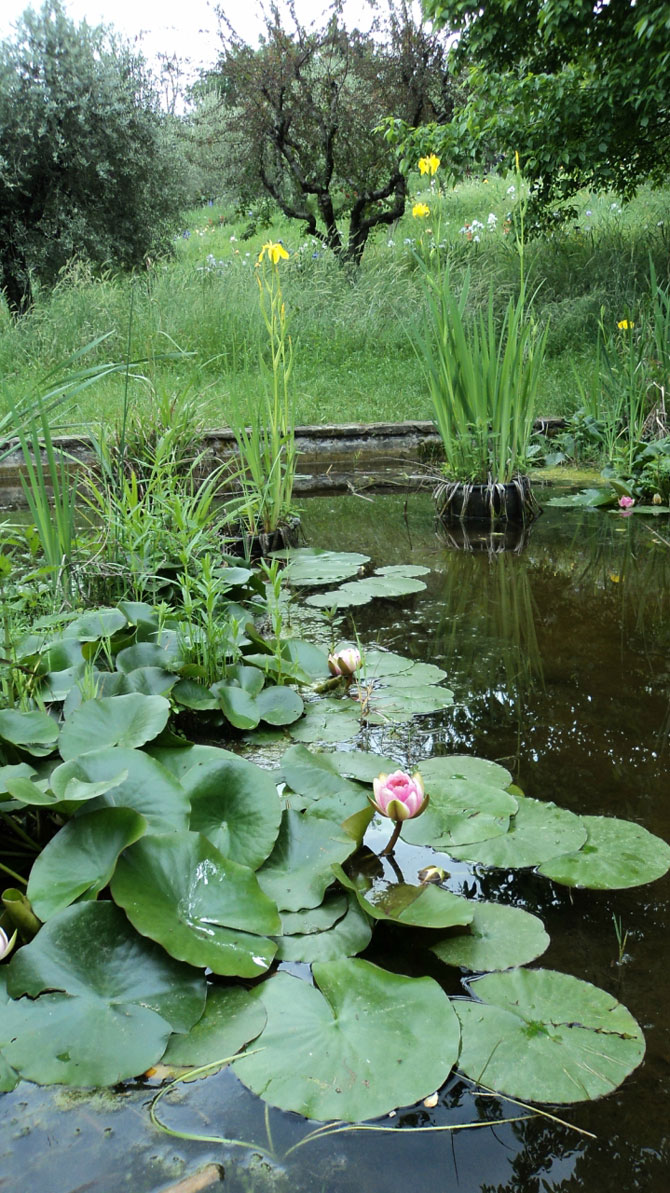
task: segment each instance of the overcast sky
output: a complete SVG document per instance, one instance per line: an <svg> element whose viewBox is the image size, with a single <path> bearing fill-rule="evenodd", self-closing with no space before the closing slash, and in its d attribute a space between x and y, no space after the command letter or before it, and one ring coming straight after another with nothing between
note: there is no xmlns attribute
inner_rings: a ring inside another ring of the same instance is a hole
<svg viewBox="0 0 670 1193"><path fill-rule="evenodd" d="M215 0L111 0L65 0L64 6L71 17L78 22L84 19L91 25L110 24L132 41L137 38L146 57L150 59L159 52L176 53L182 58L190 60L193 66L212 65L218 51L217 20L213 11ZM250 44L255 44L262 26L258 16L257 0L220 0L220 6L229 16L234 27ZM27 7L41 8L41 0L0 0L0 40L11 34L12 26ZM347 0L345 7L347 23L364 28L369 24L370 7L365 0ZM297 13L306 24L319 17L327 6L327 0L296 0Z"/></svg>

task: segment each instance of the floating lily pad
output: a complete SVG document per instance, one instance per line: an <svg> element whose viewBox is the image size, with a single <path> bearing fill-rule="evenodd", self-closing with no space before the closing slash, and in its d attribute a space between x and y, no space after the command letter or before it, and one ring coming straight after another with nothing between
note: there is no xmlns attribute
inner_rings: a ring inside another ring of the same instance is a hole
<svg viewBox="0 0 670 1193"><path fill-rule="evenodd" d="M335 923L346 914L349 904L347 896L342 892L334 892L327 895L322 903L314 908L304 909L294 912L282 912L280 916L282 928L282 935L300 934L304 935L326 931L333 927Z"/></svg>
<svg viewBox="0 0 670 1193"><path fill-rule="evenodd" d="M343 957L356 955L364 950L370 942L372 932L370 919L363 910L354 894L345 900L346 912L330 927L319 932L293 933L277 938L277 960L311 963L336 960ZM339 896L335 896L333 902L339 902Z"/></svg>
<svg viewBox="0 0 670 1193"><path fill-rule="evenodd" d="M540 919L522 909L506 905L486 902L470 902L473 918L466 932L448 936L431 946L431 950L445 964L480 972L505 969L526 964L534 960L547 949L550 939Z"/></svg>
<svg viewBox="0 0 670 1193"><path fill-rule="evenodd" d="M169 701L161 696L150 696L134 693L128 695L88 700L77 709L66 719L59 737L58 748L64 760L76 758L93 750L99 750L107 746L139 747L158 736L167 723L170 710Z"/></svg>
<svg viewBox="0 0 670 1193"><path fill-rule="evenodd" d="M251 870L222 856L202 834L182 832L144 838L126 850L119 860L111 885L112 895L139 932L161 944L171 956L222 975L255 977L267 970L276 952L276 946L264 936L280 932L280 921L276 907L263 891Z"/></svg>
<svg viewBox="0 0 670 1193"><path fill-rule="evenodd" d="M239 760L239 755L222 748L208 745L196 745L186 742L182 744L173 746L150 746L146 752L154 758L173 775L178 779L182 778L191 768L199 764L206 764L227 760L231 762Z"/></svg>
<svg viewBox="0 0 670 1193"><path fill-rule="evenodd" d="M616 1089L641 1061L645 1050L643 1034L629 1011L610 994L570 975L544 970L515 969L473 980L470 987L480 1002L454 1001L453 1005L461 1023L462 1039L459 1067L470 1079L524 1101L564 1103L595 1099Z"/></svg>
<svg viewBox="0 0 670 1193"><path fill-rule="evenodd" d="M316 987L280 972L253 993L265 1003L269 1021L256 1042L258 1053L236 1059L233 1068L243 1083L272 1105L318 1120L361 1121L387 1114L396 1107L416 1102L442 1085L455 1061L458 1051L458 1022L449 1001L436 982L429 978L412 979L389 973L367 962L351 959L315 964L313 971Z"/></svg>
<svg viewBox="0 0 670 1193"><path fill-rule="evenodd" d="M290 736L297 741L307 743L319 742L328 743L342 742L354 738L361 728L360 707L348 699L336 699L324 698L306 705L304 716L289 729Z"/></svg>
<svg viewBox="0 0 670 1193"><path fill-rule="evenodd" d="M356 893L360 904L367 914L378 920L390 920L409 926L434 929L469 925L473 918L473 906L470 901L432 884L415 885L402 882L392 882L384 878L375 879L372 883L364 879L360 881L353 880L337 865L332 870L342 885Z"/></svg>
<svg viewBox="0 0 670 1193"><path fill-rule="evenodd" d="M99 608L88 611L70 623L64 631L64 638L73 638L83 641L96 641L101 638L109 638L128 625L127 618L120 608Z"/></svg>
<svg viewBox="0 0 670 1193"><path fill-rule="evenodd" d="M348 581L335 589L330 589L324 593L314 594L306 598L306 604L319 608L345 608L367 604L376 598L389 599L412 594L424 590L427 585L416 577L428 573L430 569L414 565L392 565L381 569L376 569L374 574L359 580Z"/></svg>
<svg viewBox="0 0 670 1193"><path fill-rule="evenodd" d="M247 990L239 986L216 987L209 986L204 1014L186 1035L173 1034L170 1038L163 1060L163 1064L190 1068L212 1064L218 1060L224 1060L232 1056L246 1044L257 1037L265 1025L267 1017L264 1006L258 999L254 999Z"/></svg>
<svg viewBox="0 0 670 1193"><path fill-rule="evenodd" d="M429 845L449 853L456 846L486 840L507 833L510 823L510 816L518 810L518 800L500 787L461 778L435 778L433 769L420 763L420 770L430 802L422 816L407 822L402 834L408 843Z"/></svg>
<svg viewBox="0 0 670 1193"><path fill-rule="evenodd" d="M50 780L55 790L69 792L71 782L75 779L85 784L106 784L112 779L115 784L99 795L91 811L98 807L111 806L132 808L147 818L151 832L163 832L187 828L190 806L188 796L176 778L155 759L142 750L113 747L83 755L55 769ZM63 776L66 784L60 786Z"/></svg>
<svg viewBox="0 0 670 1193"><path fill-rule="evenodd" d="M304 798L305 809L311 814L335 820L339 824L369 806L366 790L359 785L344 778L331 766L330 755L312 753L301 745L290 747L283 756L281 763L281 775L290 788Z"/></svg>
<svg viewBox="0 0 670 1193"><path fill-rule="evenodd" d="M356 848L356 843L329 820L306 816L299 812L284 810L278 839L272 854L257 874L261 888L277 905L280 911L297 911L303 908L313 908L320 905L327 887L333 882L332 864L344 861Z"/></svg>
<svg viewBox="0 0 670 1193"><path fill-rule="evenodd" d="M506 834L468 845L454 846L450 851L455 858L483 863L484 865L503 868L519 868L539 865L553 857L580 849L586 840L586 830L582 818L549 802L526 798L520 800L517 813L511 818L509 828Z"/></svg>
<svg viewBox="0 0 670 1193"><path fill-rule="evenodd" d="M137 936L121 911L109 902L87 902L70 907L52 918L31 943L19 950L8 967L7 988L14 1000L3 1007L0 1025L0 1045L6 1061L26 1078L41 1084L61 1083L78 1086L109 1085L139 1074L160 1059L172 1030L187 1031L201 1015L205 1004L205 981L189 967L179 964L154 944Z"/></svg>
<svg viewBox="0 0 670 1193"><path fill-rule="evenodd" d="M12 709L2 709L0 713L0 739L20 747L35 756L40 757L51 753L58 736L58 722L41 710L23 711Z"/></svg>
<svg viewBox="0 0 670 1193"><path fill-rule="evenodd" d="M578 851L552 858L539 867L539 872L556 882L569 886L597 889L616 889L632 887L653 881L666 873L670 867L670 846L664 841L636 823L611 817L584 816L580 817L587 833L586 843Z"/></svg>
<svg viewBox="0 0 670 1193"><path fill-rule="evenodd" d="M353 552L338 552L312 548L297 548L276 553L276 557L288 561L284 574L291 586L318 586L337 583L356 574L361 566L369 562L369 556Z"/></svg>
<svg viewBox="0 0 670 1193"><path fill-rule="evenodd" d="M250 762L234 757L208 762L199 762L183 775L182 785L191 802L190 826L192 830L203 833L224 856L255 870L271 853L278 835L282 810L274 778L271 774Z"/></svg>
<svg viewBox="0 0 670 1193"><path fill-rule="evenodd" d="M119 854L128 846L140 838L147 831L147 822L142 816L128 808L104 808L83 815L65 824L46 846L33 864L27 890L35 914L44 922L83 895L93 899L108 884L114 871Z"/></svg>
<svg viewBox="0 0 670 1193"><path fill-rule="evenodd" d="M343 776L365 782L370 783L382 773L391 773L399 768L398 762L382 755L360 750L350 751L333 751L326 756L330 766Z"/></svg>
<svg viewBox="0 0 670 1193"><path fill-rule="evenodd" d="M443 756L437 756L421 761L417 766L425 781L431 783L431 789L442 790L442 784L451 784L456 780L471 782L506 790L512 784L512 776L508 770L496 763L475 756L452 754Z"/></svg>

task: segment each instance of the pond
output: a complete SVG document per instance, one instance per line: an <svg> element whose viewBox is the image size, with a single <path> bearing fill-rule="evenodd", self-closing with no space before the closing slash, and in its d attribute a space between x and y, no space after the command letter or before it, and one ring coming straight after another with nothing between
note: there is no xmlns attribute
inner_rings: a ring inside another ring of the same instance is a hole
<svg viewBox="0 0 670 1193"><path fill-rule="evenodd" d="M432 1107L420 1104L384 1120L385 1134L346 1130L329 1138L308 1138L315 1124L267 1108L228 1071L180 1086L161 1103L159 1117L175 1134L160 1133L149 1121L149 1103L160 1086L158 1078L92 1094L22 1084L4 1097L0 1138L0 1188L57 1193L158 1193L209 1163L221 1164L223 1182L193 1187L280 1193L406 1193L407 1188L470 1193L611 1193L612 1188L665 1193L670 1160L666 1124L670 1074L670 994L665 965L670 878L621 891L570 890L526 870L486 870L458 862L450 867L450 889L504 900L541 916L552 941L540 964L585 979L621 1000L644 1028L646 1059L618 1090L600 1101L570 1106L516 1122L501 1122L526 1113L509 1100L488 1096L452 1075ZM545 510L520 552L458 551L436 538L428 495L311 498L302 513L306 540L323 548L366 551L377 564L422 564L430 568L424 591L399 601L378 601L354 610L355 630L365 647L375 644L443 667L456 697L453 708L389 729L369 729L358 743L412 768L432 754L471 753L504 764L524 793L580 813L626 817L670 841L670 550L641 519L583 511ZM411 882L426 853L400 840L396 863ZM459 992L458 970L450 980L436 963L435 972L451 995ZM477 1129L419 1132L428 1126L452 1127L480 1122ZM259 1150L211 1141L220 1137L254 1144ZM368 842L380 849L386 837L373 833Z"/></svg>

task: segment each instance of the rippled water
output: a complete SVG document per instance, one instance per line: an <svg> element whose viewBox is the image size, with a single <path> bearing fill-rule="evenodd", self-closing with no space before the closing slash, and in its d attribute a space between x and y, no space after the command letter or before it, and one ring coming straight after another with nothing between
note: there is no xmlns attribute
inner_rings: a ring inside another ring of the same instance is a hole
<svg viewBox="0 0 670 1193"><path fill-rule="evenodd" d="M456 698L454 709L392 732L375 732L368 743L412 764L433 752L470 752L505 763L527 794L580 812L626 816L670 840L670 550L637 518L549 509L534 525L522 552L457 551L435 537L429 497L350 497L306 502L303 519L307 539L312 545L368 552L376 564L414 562L431 567L425 592L399 602L378 603L356 610L356 629L364 643L376 642L445 667ZM347 1132L288 1151L307 1137L310 1128L298 1116L269 1112L228 1073L183 1087L160 1107L162 1116L175 1130L252 1141L268 1151L267 1126L277 1160L242 1149L160 1135L148 1122L149 1087L133 1087L88 1096L24 1085L1 1100L0 1189L57 1193L155 1193L212 1159L225 1167L224 1189L280 1193L405 1193L409 1190L468 1193L667 1193L670 1159L667 1126L670 1077L670 996L666 970L670 878L628 892L569 892L527 872L455 873L454 878L542 915L553 942L540 963L585 978L620 998L644 1027L647 1059L618 1092L599 1102L562 1110L560 1116L595 1139L542 1117L521 1123L422 1135L408 1128L498 1120L520 1112L507 1102L475 1095L455 1078L446 1085L435 1109L415 1108L385 1121L394 1131L379 1135ZM619 965L613 916L619 917L628 937L624 963ZM396 854L401 867L413 851L405 845ZM657 523L661 534L670 539L668 524Z"/></svg>

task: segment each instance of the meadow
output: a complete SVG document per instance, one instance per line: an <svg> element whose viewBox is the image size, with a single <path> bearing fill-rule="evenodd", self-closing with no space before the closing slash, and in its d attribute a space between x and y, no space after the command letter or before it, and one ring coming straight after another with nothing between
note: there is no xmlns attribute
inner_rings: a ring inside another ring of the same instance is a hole
<svg viewBox="0 0 670 1193"><path fill-rule="evenodd" d="M145 270L129 278L111 270L95 275L84 263L74 261L51 292L38 289L33 311L17 322L0 306L0 369L3 407L38 390L48 372L100 335L108 338L86 360L130 360L129 376L109 376L60 411L60 424L70 428L107 427L119 421L127 384L132 408L141 419L188 396L196 407L201 427L227 426L232 408L243 413L260 390L259 357L267 349L254 272L262 243L281 240L291 255L282 265L282 285L295 358L293 375L296 424L432 418L431 403L413 346L425 317L423 292L419 284L416 254L440 251L448 258L456 285L471 270L470 306L475 310L486 302L491 285L499 312L519 286L518 221L519 198L513 176L468 180L451 189L430 188L416 176L405 217L393 227L375 229L359 269L344 268L316 240L303 236L300 224L279 218L262 223L256 210L241 215L224 203L209 203L187 213L171 259L147 261ZM537 416L570 415L581 403L580 387L593 385L599 323L609 332L623 319L639 320L648 301L650 262L654 263L659 285L668 283L668 191L644 189L625 207L612 196L580 194L577 217L571 224L537 236L526 228L524 254L528 287L537 324L550 326L537 403ZM412 217L412 204L419 200L431 208L429 217Z"/></svg>

